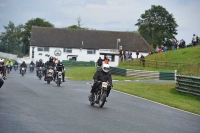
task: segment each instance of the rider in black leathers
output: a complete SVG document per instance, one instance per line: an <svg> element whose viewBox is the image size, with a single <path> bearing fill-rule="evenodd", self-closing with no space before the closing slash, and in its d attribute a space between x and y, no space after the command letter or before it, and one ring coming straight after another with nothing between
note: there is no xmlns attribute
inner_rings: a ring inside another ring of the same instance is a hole
<svg viewBox="0 0 200 133"><path fill-rule="evenodd" d="M3 77L2 77L5 81L6 77L6 68L4 64L4 59L0 59L0 70L1 72ZM3 86L4 82L3 80L0 80L0 88Z"/></svg>
<svg viewBox="0 0 200 133"><path fill-rule="evenodd" d="M33 68L33 72L34 70L35 64L33 62L32 60L29 66L29 72L31 68L30 67L32 64Z"/></svg>
<svg viewBox="0 0 200 133"><path fill-rule="evenodd" d="M100 85L100 82L97 81L106 82L108 81L111 86L113 87L112 82L112 77L110 72L109 71L109 65L107 64L103 64L102 69L99 69L95 74L93 77L94 81L94 83L90 92L91 92L91 95L88 97L90 98L94 96L94 92L95 94L97 89ZM108 98L111 89L110 85L109 87L108 85L107 96Z"/></svg>
<svg viewBox="0 0 200 133"><path fill-rule="evenodd" d="M36 65L36 76L38 76L38 70L41 66L43 69L45 65L44 64L41 58L38 63ZM42 75L44 75L44 71L42 71Z"/></svg>
<svg viewBox="0 0 200 133"><path fill-rule="evenodd" d="M46 73L48 68L49 70L49 67L53 67L54 73L54 78L55 76L55 69L54 71L55 65L56 67L54 60L53 62L53 57L49 57L49 62L48 60L45 64L44 76L45 74L44 79L46 82Z"/></svg>
<svg viewBox="0 0 200 133"><path fill-rule="evenodd" d="M62 73L62 81L65 82L65 66L59 61L61 60L58 60L58 64L56 66L56 71L55 75L54 80L59 77L57 77L58 75L58 71L61 71Z"/></svg>
<svg viewBox="0 0 200 133"><path fill-rule="evenodd" d="M26 68L25 69L25 74L26 72L27 64L26 66L25 61L23 61L23 62L20 66L20 75L21 73L22 67Z"/></svg>

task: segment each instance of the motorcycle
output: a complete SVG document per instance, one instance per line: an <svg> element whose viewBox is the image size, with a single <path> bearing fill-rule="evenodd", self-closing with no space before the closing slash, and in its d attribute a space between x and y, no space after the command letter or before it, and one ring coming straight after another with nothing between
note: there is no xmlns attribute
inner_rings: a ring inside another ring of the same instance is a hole
<svg viewBox="0 0 200 133"><path fill-rule="evenodd" d="M104 105L106 101L107 95L107 90L109 86L111 86L108 82L104 82L98 81L101 85L100 85L98 89L97 87L97 90L94 96L90 98L89 99L91 105L98 104L101 109Z"/></svg>
<svg viewBox="0 0 200 133"><path fill-rule="evenodd" d="M29 68L31 73L32 72L34 71L34 65L30 65Z"/></svg>
<svg viewBox="0 0 200 133"><path fill-rule="evenodd" d="M18 65L14 65L14 70L17 71L18 69Z"/></svg>
<svg viewBox="0 0 200 133"><path fill-rule="evenodd" d="M49 83L53 80L54 76L54 71L52 67L50 67L47 69L46 78L45 76L45 81L47 81L47 84L51 84Z"/></svg>
<svg viewBox="0 0 200 133"><path fill-rule="evenodd" d="M25 69L27 68L23 67L21 69L21 74L23 77L25 73Z"/></svg>
<svg viewBox="0 0 200 133"><path fill-rule="evenodd" d="M3 77L3 73L4 72L0 71L0 84L1 84L0 88L3 86L4 82L4 80L7 78Z"/></svg>
<svg viewBox="0 0 200 133"><path fill-rule="evenodd" d="M8 75L10 72L10 67L12 66L8 65L6 67Z"/></svg>
<svg viewBox="0 0 200 133"><path fill-rule="evenodd" d="M38 77L41 81L41 79L43 75L43 69L44 68L40 67L38 69Z"/></svg>
<svg viewBox="0 0 200 133"><path fill-rule="evenodd" d="M56 82L57 86L61 86L60 85L62 82L62 71L57 71L57 78Z"/></svg>

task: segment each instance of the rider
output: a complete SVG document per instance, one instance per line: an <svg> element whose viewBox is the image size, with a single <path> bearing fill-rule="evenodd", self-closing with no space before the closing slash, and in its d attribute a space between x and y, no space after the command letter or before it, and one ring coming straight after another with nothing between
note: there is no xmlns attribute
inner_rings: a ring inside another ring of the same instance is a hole
<svg viewBox="0 0 200 133"><path fill-rule="evenodd" d="M1 59L0 57L0 70L3 76L4 81L6 78L6 71L5 73L6 69L5 71L4 59ZM0 80L0 88L3 86L4 82L3 80Z"/></svg>
<svg viewBox="0 0 200 133"><path fill-rule="evenodd" d="M57 60L56 71L55 75L54 76L54 82L57 77L58 79L58 72L61 71L62 73L62 81L65 82L65 68L64 64L61 63L60 60Z"/></svg>
<svg viewBox="0 0 200 133"><path fill-rule="evenodd" d="M32 64L33 70L34 72L34 68L35 64L33 62L32 60L29 66L29 71L32 71L30 69L32 68L30 67Z"/></svg>
<svg viewBox="0 0 200 133"><path fill-rule="evenodd" d="M38 76L38 68L40 67L44 68L44 64L42 60L43 59L40 59L36 66L37 68L36 72L36 76ZM44 72L42 70L42 75L44 75Z"/></svg>
<svg viewBox="0 0 200 133"><path fill-rule="evenodd" d="M14 66L15 64L18 69L18 63L19 62L15 61Z"/></svg>
<svg viewBox="0 0 200 133"><path fill-rule="evenodd" d="M44 79L46 82L46 74L47 70L49 67L53 67L54 68L55 67L55 63L53 61L53 57L51 55L49 58L49 62L48 60L45 64L44 76L45 74ZM55 75L55 71L54 69L54 73Z"/></svg>
<svg viewBox="0 0 200 133"><path fill-rule="evenodd" d="M20 66L20 75L21 73L22 67L26 68L25 69L25 74L26 72L27 64L26 66L25 61L23 61L23 62Z"/></svg>
<svg viewBox="0 0 200 133"><path fill-rule="evenodd" d="M6 63L6 67L9 66L10 66L10 72L12 69L13 64L11 60L9 59Z"/></svg>
<svg viewBox="0 0 200 133"><path fill-rule="evenodd" d="M95 92L96 92L96 89L100 86L100 82L97 81L106 82L108 81L111 86L113 87L112 82L112 77L110 72L109 71L109 65L107 64L103 64L102 69L100 69L97 71L96 72L94 76L93 75L94 83L90 92L91 92L91 95L88 97L91 98L93 97ZM107 96L108 98L111 88L109 85L107 92Z"/></svg>

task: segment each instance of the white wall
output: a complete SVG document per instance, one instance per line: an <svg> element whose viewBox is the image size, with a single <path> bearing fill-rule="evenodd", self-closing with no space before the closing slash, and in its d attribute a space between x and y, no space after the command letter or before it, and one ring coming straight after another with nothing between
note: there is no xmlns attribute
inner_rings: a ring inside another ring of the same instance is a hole
<svg viewBox="0 0 200 133"><path fill-rule="evenodd" d="M34 46L30 46L30 59L35 62L39 60L40 59L42 59L44 63L45 62L49 60L49 57L45 56L47 54L51 56L55 57L62 61L63 60L69 60L69 56L67 55L76 55L78 56L76 61L84 61L89 62L87 61L92 61L96 62L100 56L101 56L103 60L104 56L100 55L100 51L98 50L97 49L95 54L87 54L87 49L74 49L73 47L72 52L73 53L69 53L63 52L63 48L50 47L49 50L49 52L42 51L38 51L36 46L34 49L34 58L32 58L32 47ZM109 62L110 66L118 66L119 57L117 56L115 56L115 62ZM55 56L54 51L57 49L61 50L61 56ZM105 53L113 53L111 52L105 51L107 52ZM39 55L39 53L42 53L42 55Z"/></svg>

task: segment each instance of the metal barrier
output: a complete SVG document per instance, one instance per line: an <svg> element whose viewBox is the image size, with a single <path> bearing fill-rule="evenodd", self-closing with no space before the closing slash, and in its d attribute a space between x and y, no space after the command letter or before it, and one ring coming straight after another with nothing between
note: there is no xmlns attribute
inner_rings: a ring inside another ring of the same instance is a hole
<svg viewBox="0 0 200 133"><path fill-rule="evenodd" d="M198 77L187 76L183 76L177 75L176 78L177 83L176 84L176 90L182 92L191 94L195 95L200 96L200 78Z"/></svg>

